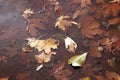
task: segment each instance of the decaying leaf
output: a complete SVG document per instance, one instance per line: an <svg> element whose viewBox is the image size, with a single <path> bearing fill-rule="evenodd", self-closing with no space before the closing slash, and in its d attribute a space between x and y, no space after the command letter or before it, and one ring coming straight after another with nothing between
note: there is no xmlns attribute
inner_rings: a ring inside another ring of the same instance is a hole
<svg viewBox="0 0 120 80"><path fill-rule="evenodd" d="M81 67L85 61L88 53L87 52L81 55L76 55L72 57L68 60L68 64L72 64L72 66L77 67Z"/></svg>
<svg viewBox="0 0 120 80"><path fill-rule="evenodd" d="M49 38L45 40L40 40L33 38L28 38L27 41L28 39L28 43L27 44L31 47L37 49L39 51L40 51L44 50L45 52L45 53L49 54L51 51L51 49L57 49L59 47L57 47L59 44L57 40L50 38Z"/></svg>
<svg viewBox="0 0 120 80"><path fill-rule="evenodd" d="M98 47L98 42L94 40L91 40L89 46L89 54L93 57L101 57L101 51L99 50L103 50L101 48L103 47Z"/></svg>
<svg viewBox="0 0 120 80"><path fill-rule="evenodd" d="M34 14L33 10L29 9L26 9L23 13L23 15L22 16L26 19L33 14Z"/></svg>
<svg viewBox="0 0 120 80"><path fill-rule="evenodd" d="M74 2L72 3L81 4L80 7L83 8L89 6L87 5L91 5L91 0L71 0Z"/></svg>
<svg viewBox="0 0 120 80"><path fill-rule="evenodd" d="M88 9L86 8L84 9L78 10L77 9L73 15L73 19L75 19L80 16L85 15L88 11Z"/></svg>
<svg viewBox="0 0 120 80"><path fill-rule="evenodd" d="M69 19L71 17L69 16L63 16L63 15L59 17L58 18L55 24L55 27L57 27L64 31L68 28L67 27L73 26L71 25L73 24L78 25L78 23L73 21L66 20L64 19Z"/></svg>
<svg viewBox="0 0 120 80"><path fill-rule="evenodd" d="M88 38L92 38L96 35L98 35L102 34L102 30L98 27L100 27L100 24L91 16L83 18L81 20L82 25L81 29L82 35Z"/></svg>
<svg viewBox="0 0 120 80"><path fill-rule="evenodd" d="M40 54L36 55L35 56L36 61L37 59L37 63L49 62L51 59L52 54L46 54L43 50Z"/></svg>
<svg viewBox="0 0 120 80"><path fill-rule="evenodd" d="M67 50L74 53L77 47L77 44L69 37L67 37L63 40L65 40L65 46Z"/></svg>
<svg viewBox="0 0 120 80"><path fill-rule="evenodd" d="M118 15L120 10L120 6L119 3L113 3L109 4L106 4L103 8L102 13L105 18L107 17L114 16L114 17Z"/></svg>
<svg viewBox="0 0 120 80"><path fill-rule="evenodd" d="M108 22L111 26L112 25L120 23L120 18L119 17L117 18L113 18L108 20Z"/></svg>
<svg viewBox="0 0 120 80"><path fill-rule="evenodd" d="M27 29L28 33L32 36L37 36L37 29L36 28L40 29L45 30L46 28L44 24L42 19L38 18L30 18L32 19L27 19Z"/></svg>
<svg viewBox="0 0 120 80"><path fill-rule="evenodd" d="M58 61L58 63L53 66L52 71L53 76L57 79L55 80L70 80L70 75L71 77L72 73L71 69L67 68L66 69L65 62L62 62Z"/></svg>
<svg viewBox="0 0 120 80"><path fill-rule="evenodd" d="M99 80L120 80L120 75L117 74L113 72L106 71L105 73L105 77L101 76L96 76L96 79Z"/></svg>

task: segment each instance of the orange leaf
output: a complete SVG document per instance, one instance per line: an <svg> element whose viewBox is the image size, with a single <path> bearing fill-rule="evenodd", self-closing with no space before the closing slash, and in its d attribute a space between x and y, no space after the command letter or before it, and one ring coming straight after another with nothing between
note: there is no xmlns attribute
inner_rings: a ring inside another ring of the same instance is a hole
<svg viewBox="0 0 120 80"><path fill-rule="evenodd" d="M82 35L88 38L93 38L93 36L97 35L98 33L98 35L101 34L102 34L102 30L98 27L100 27L100 25L91 15L90 17L86 17L81 19L82 27L81 29Z"/></svg>
<svg viewBox="0 0 120 80"><path fill-rule="evenodd" d="M120 22L120 18L119 17L117 18L113 18L108 20L108 23L112 25L116 24Z"/></svg>

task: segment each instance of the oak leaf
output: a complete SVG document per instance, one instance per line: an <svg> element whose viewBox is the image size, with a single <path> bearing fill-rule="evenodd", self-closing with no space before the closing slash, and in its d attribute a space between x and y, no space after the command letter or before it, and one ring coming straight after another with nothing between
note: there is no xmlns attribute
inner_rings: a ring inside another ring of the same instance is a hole
<svg viewBox="0 0 120 80"><path fill-rule="evenodd" d="M50 38L49 38L45 40L40 40L33 38L28 38L27 41L28 39L28 43L27 44L31 47L37 49L39 51L45 50L43 51L46 51L44 52L48 54L53 51L50 50L52 49L57 49L59 47L57 47L59 44L57 40Z"/></svg>
<svg viewBox="0 0 120 80"><path fill-rule="evenodd" d="M67 27L73 26L71 25L73 24L78 25L78 23L73 21L66 20L64 19L69 19L71 17L69 16L63 16L63 15L59 17L58 18L55 24L55 27L57 27L64 31L68 28Z"/></svg>
<svg viewBox="0 0 120 80"><path fill-rule="evenodd" d="M93 38L93 36L102 34L102 30L100 28L100 24L93 18L95 17L90 16L89 17L85 17L81 19L82 26L81 29L82 35L88 38Z"/></svg>

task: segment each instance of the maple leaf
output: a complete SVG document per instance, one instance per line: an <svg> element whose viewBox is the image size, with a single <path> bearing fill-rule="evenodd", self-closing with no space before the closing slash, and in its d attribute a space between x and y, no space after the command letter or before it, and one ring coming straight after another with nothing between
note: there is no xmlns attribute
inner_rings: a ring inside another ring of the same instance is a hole
<svg viewBox="0 0 120 80"><path fill-rule="evenodd" d="M23 12L22 16L26 19L33 14L34 14L33 10L29 9L27 9Z"/></svg>
<svg viewBox="0 0 120 80"><path fill-rule="evenodd" d="M58 18L55 24L55 27L57 27L64 31L65 31L67 27L72 26L72 24L78 25L78 23L77 22L65 20L65 19L69 19L71 17L69 16L63 16L63 15L59 17Z"/></svg>
<svg viewBox="0 0 120 80"><path fill-rule="evenodd" d="M103 9L102 12L103 16L106 18L107 17L114 16L118 16L120 10L120 6L119 3L113 3L109 4L106 4Z"/></svg>
<svg viewBox="0 0 120 80"><path fill-rule="evenodd" d="M75 3L79 4L80 2L81 6L80 4L81 8L88 7L86 6L91 5L91 0L73 0L73 3Z"/></svg>
<svg viewBox="0 0 120 80"><path fill-rule="evenodd" d="M49 62L51 59L52 54L46 54L43 50L40 54L36 55L35 56L36 61L37 59L37 63Z"/></svg>
<svg viewBox="0 0 120 80"><path fill-rule="evenodd" d="M44 50L45 52L45 53L49 54L51 51L51 49L57 49L57 47L59 44L57 40L50 38L49 38L45 40L40 40L33 38L29 38L27 39L28 41L28 45L33 48L38 49L36 50L40 51Z"/></svg>
<svg viewBox="0 0 120 80"><path fill-rule="evenodd" d="M102 30L98 27L100 27L100 24L91 16L87 17L85 17L81 19L82 26L81 29L82 35L88 38L93 38L93 36L102 34Z"/></svg>

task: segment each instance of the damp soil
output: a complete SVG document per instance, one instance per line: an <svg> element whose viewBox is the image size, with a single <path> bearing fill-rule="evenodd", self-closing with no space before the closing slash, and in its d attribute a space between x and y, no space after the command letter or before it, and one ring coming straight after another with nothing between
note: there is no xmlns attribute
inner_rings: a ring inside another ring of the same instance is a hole
<svg viewBox="0 0 120 80"><path fill-rule="evenodd" d="M120 64L120 60L119 56L116 56L111 54L105 55L107 54L103 54L102 57L98 57L96 58L89 55L86 61L86 66L85 64L84 68L75 68L70 65L67 64L67 60L72 56L74 55L65 50L64 43L60 44L59 48L57 51L57 55L56 55L52 57L53 59L48 63L44 65L46 66L39 71L36 71L36 67L39 65L36 61L34 57L34 55L36 51L33 50L32 52L28 53L24 53L20 50L23 48L26 43L26 41L25 40L30 37L29 33L26 30L26 21L22 16L23 12L26 8L30 8L37 12L42 9L44 5L50 6L47 4L47 0L37 0L0 0L0 56L4 56L0 59L0 78L8 77L8 80L58 80L60 79L56 79L54 70L56 72L60 65L61 67L62 62L65 62L64 67L65 65L65 71L60 71L63 72L58 74L67 74L69 75L65 75L70 79L63 79L66 80L80 80L80 78L85 77L90 77L91 79L92 80L96 80L95 77L96 75L100 75L104 76L106 70L120 74L120 70L119 68ZM76 41L78 45L78 49L80 53L84 53L84 52L88 51L88 47L89 45L88 43L92 40L82 38L81 35L76 28L74 28L66 33ZM44 35L45 33L46 37L48 37L58 32L60 32L64 34L65 33L57 29L51 28L51 23L55 22L54 16L56 19L57 17L59 15L54 13L52 16L46 17L50 20L47 21L46 19L45 25L48 26L47 30L38 30L40 33L41 34L37 36ZM62 7L65 7L63 11L64 11L64 14L68 14L71 15L73 10L75 6L66 6L67 4L67 0L64 1L60 0ZM109 59L116 57L116 67L110 67L106 61L106 58ZM119 34L119 31L113 28L113 29L110 30L114 30L115 34L117 31ZM38 17L44 17L44 15L43 14ZM69 7L72 9L67 9ZM88 64L92 64L92 66L90 65ZM71 31L74 30L74 32ZM56 67L54 66L57 66L57 69Z"/></svg>

